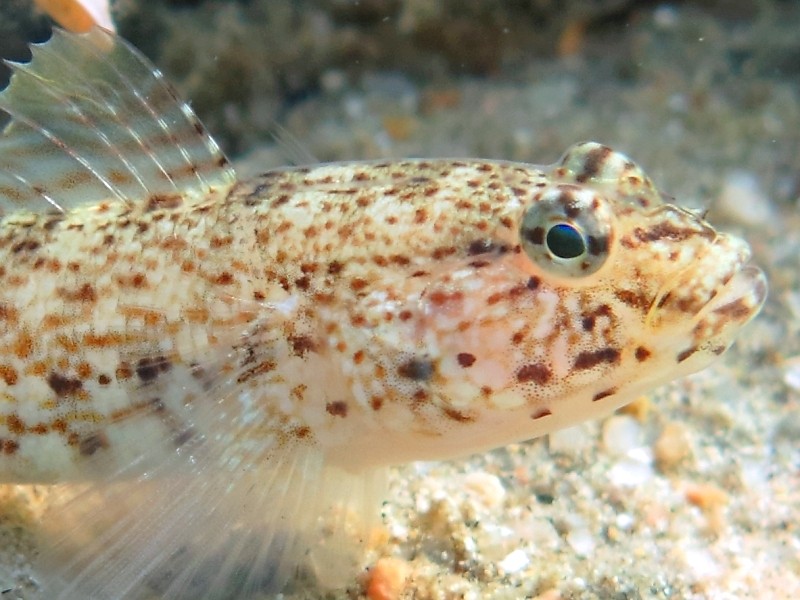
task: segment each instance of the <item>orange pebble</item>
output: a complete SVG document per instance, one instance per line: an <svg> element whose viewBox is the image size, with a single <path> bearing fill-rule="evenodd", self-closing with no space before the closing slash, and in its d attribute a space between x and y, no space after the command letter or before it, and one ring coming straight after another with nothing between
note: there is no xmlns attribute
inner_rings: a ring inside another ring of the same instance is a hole
<svg viewBox="0 0 800 600"><path fill-rule="evenodd" d="M378 560L373 568L369 572L366 589L366 595L371 600L398 600L404 588L410 570L407 562L401 559L390 557L385 557Z"/></svg>

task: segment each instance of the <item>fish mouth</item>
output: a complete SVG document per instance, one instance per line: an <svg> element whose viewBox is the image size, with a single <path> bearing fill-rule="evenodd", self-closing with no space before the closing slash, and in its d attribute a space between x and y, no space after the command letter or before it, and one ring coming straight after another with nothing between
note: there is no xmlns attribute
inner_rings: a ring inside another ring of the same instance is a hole
<svg viewBox="0 0 800 600"><path fill-rule="evenodd" d="M698 318L694 331L696 337L728 343L738 329L757 315L766 300L768 289L767 279L764 273L758 266L743 262L726 283L719 287L714 296L698 314Z"/></svg>
<svg viewBox="0 0 800 600"><path fill-rule="evenodd" d="M713 299L709 303L706 309L718 313L742 313L742 316L748 315L753 316L758 312L766 299L768 287L766 277L762 269L755 265L745 264L723 285Z"/></svg>
<svg viewBox="0 0 800 600"><path fill-rule="evenodd" d="M750 264L751 252L749 245L740 238L725 233L717 233L712 243L690 264L675 274L663 288L651 307L649 318L651 324L661 327L680 318L693 325L693 336L696 343L711 341L727 344L736 332L759 312L767 296L768 287L765 273L757 266Z"/></svg>

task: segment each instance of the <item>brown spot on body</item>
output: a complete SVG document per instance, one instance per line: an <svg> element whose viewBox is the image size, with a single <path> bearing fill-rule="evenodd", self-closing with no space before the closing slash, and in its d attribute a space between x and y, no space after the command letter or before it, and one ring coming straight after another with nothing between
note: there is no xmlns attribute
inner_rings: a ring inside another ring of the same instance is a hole
<svg viewBox="0 0 800 600"><path fill-rule="evenodd" d="M612 314L611 306L604 304L583 315L582 322L582 326L585 331L592 331L596 324L596 319L599 317L610 317Z"/></svg>
<svg viewBox="0 0 800 600"><path fill-rule="evenodd" d="M576 358L573 364L573 368L580 370L590 369L602 363L608 363L613 364L618 362L620 358L620 350L609 347L594 351L581 352Z"/></svg>
<svg viewBox="0 0 800 600"><path fill-rule="evenodd" d="M643 310L649 309L651 302L650 298L640 293L635 292L631 290L626 290L616 290L614 293L619 300L629 306L636 309Z"/></svg>
<svg viewBox="0 0 800 600"><path fill-rule="evenodd" d="M118 381L124 381L130 379L133 375L134 372L131 366L127 363L124 362L119 365L115 371L115 376Z"/></svg>
<svg viewBox="0 0 800 600"><path fill-rule="evenodd" d="M13 354L22 359L30 357L34 349L34 340L26 330L23 330L14 341L12 345Z"/></svg>
<svg viewBox="0 0 800 600"><path fill-rule="evenodd" d="M234 282L234 278L232 274L228 271L224 271L211 279L211 282L218 285L229 285Z"/></svg>
<svg viewBox="0 0 800 600"><path fill-rule="evenodd" d="M505 294L502 292L495 292L489 296L486 300L486 304L491 306L499 302L504 299Z"/></svg>
<svg viewBox="0 0 800 600"><path fill-rule="evenodd" d="M472 354L463 352L457 354L457 360L460 366L466 368L471 367L476 361L476 357Z"/></svg>
<svg viewBox="0 0 800 600"><path fill-rule="evenodd" d="M550 379L552 375L551 371L546 365L539 363L530 363L519 368L516 374L517 381L521 383L534 382L540 385L546 384Z"/></svg>
<svg viewBox="0 0 800 600"><path fill-rule="evenodd" d="M6 425L9 431L10 432L18 436L22 434L26 431L26 425L14 412L6 416Z"/></svg>
<svg viewBox="0 0 800 600"><path fill-rule="evenodd" d="M461 423L467 423L472 422L476 419L474 417L461 412L452 408L444 407L442 410L443 414L451 420Z"/></svg>
<svg viewBox="0 0 800 600"><path fill-rule="evenodd" d="M100 374L97 379L99 385L107 385L111 383L111 379L108 375L104 374Z"/></svg>
<svg viewBox="0 0 800 600"><path fill-rule="evenodd" d="M646 348L642 346L638 346L635 350L634 356L638 362L643 362L647 360L651 356L651 352Z"/></svg>
<svg viewBox="0 0 800 600"><path fill-rule="evenodd" d="M64 287L56 288L56 294L64 300L70 302L77 302L94 303L97 299L97 294L93 286L87 282L78 287L73 289L62 288Z"/></svg>
<svg viewBox="0 0 800 600"><path fill-rule="evenodd" d="M447 247L441 247L434 249L431 255L434 260L441 260L447 257L457 253L457 249L451 245Z"/></svg>
<svg viewBox="0 0 800 600"><path fill-rule="evenodd" d="M744 298L739 298L736 300L714 309L713 312L732 320L740 320L749 317L752 311L752 307L748 305Z"/></svg>
<svg viewBox="0 0 800 600"><path fill-rule="evenodd" d="M354 291L358 292L361 291L368 286L368 281L362 278L357 277L351 280L350 284L350 288Z"/></svg>
<svg viewBox="0 0 800 600"><path fill-rule="evenodd" d="M16 440L0 439L0 450L3 454L8 455L14 455L19 448L19 444Z"/></svg>
<svg viewBox="0 0 800 600"><path fill-rule="evenodd" d="M12 325L17 323L19 319L19 311L15 308L6 304L0 304L0 321L4 321Z"/></svg>
<svg viewBox="0 0 800 600"><path fill-rule="evenodd" d="M346 417L348 413L348 406L346 402L342 401L334 401L326 404L326 412L333 416L342 417Z"/></svg>
<svg viewBox="0 0 800 600"><path fill-rule="evenodd" d="M122 344L124 340L123 334L115 333L98 334L88 333L83 336L83 344L88 347L95 348L108 348L118 346Z"/></svg>
<svg viewBox="0 0 800 600"><path fill-rule="evenodd" d="M49 386L55 393L58 397L64 397L76 394L81 390L83 385L81 381L82 380L69 378L55 372L51 372L47 378L47 382Z"/></svg>
<svg viewBox="0 0 800 600"><path fill-rule="evenodd" d="M242 383L251 379L269 372L275 369L276 363L269 360L265 360L243 372L237 379L237 383Z"/></svg>
<svg viewBox="0 0 800 600"><path fill-rule="evenodd" d="M11 248L12 253L17 254L24 251L28 252L37 250L41 245L38 241L34 240L24 240L15 244Z"/></svg>
<svg viewBox="0 0 800 600"><path fill-rule="evenodd" d="M676 242L684 241L698 235L706 239L712 240L716 235L713 230L707 227L698 230L690 227L680 227L668 221L661 221L647 229L639 227L634 229L633 234L640 242L647 243L665 239Z"/></svg>
<svg viewBox="0 0 800 600"><path fill-rule="evenodd" d="M9 386L15 385L18 381L18 374L15 368L10 365L0 364L0 378Z"/></svg>
<svg viewBox="0 0 800 600"><path fill-rule="evenodd" d="M148 383L154 380L160 373L169 371L172 365L166 358L161 356L152 358L147 357L139 360L136 367L136 373L143 383Z"/></svg>
<svg viewBox="0 0 800 600"><path fill-rule="evenodd" d="M427 381L431 379L435 370L433 364L429 359L423 358L413 358L398 366L397 372L401 376L416 381Z"/></svg>
<svg viewBox="0 0 800 600"><path fill-rule="evenodd" d="M435 290L428 295L428 299L433 305L442 306L448 303L454 303L462 301L464 296L463 292L459 291L448 292L440 290Z"/></svg>
<svg viewBox="0 0 800 600"><path fill-rule="evenodd" d="M287 338L290 345L295 356L301 357L305 356L308 352L316 352L316 343L309 335L299 335L297 336L290 336Z"/></svg>
<svg viewBox="0 0 800 600"><path fill-rule="evenodd" d="M593 396L592 401L595 402L603 399L613 395L616 393L616 388L610 388L597 393Z"/></svg>
<svg viewBox="0 0 800 600"><path fill-rule="evenodd" d="M147 201L145 207L145 212L151 212L157 210L168 210L175 209L181 206L183 202L182 196L175 194L153 194Z"/></svg>
<svg viewBox="0 0 800 600"><path fill-rule="evenodd" d="M233 240L233 236L226 236L222 237L218 236L214 236L210 241L210 248L217 249L225 247L230 246Z"/></svg>
<svg viewBox="0 0 800 600"><path fill-rule="evenodd" d="M468 256L473 256L482 254L490 252L496 248L496 246L492 240L488 239L479 239L473 241L468 245L467 252Z"/></svg>
<svg viewBox="0 0 800 600"><path fill-rule="evenodd" d="M699 350L699 346L692 346L686 349L685 349L678 354L676 358L677 362L680 363L684 361L690 357L694 354Z"/></svg>
<svg viewBox="0 0 800 600"><path fill-rule="evenodd" d="M583 183L592 178L598 175L609 156L613 151L608 146L600 146L593 149L585 155L581 172L576 174L575 178L579 183Z"/></svg>

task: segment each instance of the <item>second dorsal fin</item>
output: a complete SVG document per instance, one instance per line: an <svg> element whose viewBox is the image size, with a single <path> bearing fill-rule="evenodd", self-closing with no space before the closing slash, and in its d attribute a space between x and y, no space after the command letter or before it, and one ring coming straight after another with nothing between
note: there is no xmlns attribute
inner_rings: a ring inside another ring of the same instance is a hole
<svg viewBox="0 0 800 600"><path fill-rule="evenodd" d="M15 210L38 211L64 211L82 204L112 199L134 204L156 194L204 193L213 188L228 186L235 176L229 162L186 103L181 100L159 71L141 54L121 38L96 27L87 34L75 34L56 29L48 42L33 46L31 63L10 63L14 72L9 85L0 94L0 108L11 115L12 121L0 137L0 209L4 214Z"/></svg>

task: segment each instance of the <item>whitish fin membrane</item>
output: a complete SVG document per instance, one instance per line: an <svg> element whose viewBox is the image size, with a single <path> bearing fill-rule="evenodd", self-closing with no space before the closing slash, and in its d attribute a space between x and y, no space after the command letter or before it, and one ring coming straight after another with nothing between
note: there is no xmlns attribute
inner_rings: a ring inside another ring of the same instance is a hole
<svg viewBox="0 0 800 600"><path fill-rule="evenodd" d="M385 473L381 470L354 474L330 465L313 440L281 435L281 426L270 422L265 403L279 401L266 389L242 389L242 375L253 365L229 349L237 344L226 338L207 350L204 364L182 366L171 357L152 357L150 364L161 372L152 382L127 389L130 406L146 407L132 412L128 420L107 424L100 436L110 440L109 447L88 456L82 470L88 482L58 486L42 522L39 545L43 556L38 570L44 598L64 600L164 598L178 600L201 598L210 600L265 598L289 586L341 587L353 582L364 553L364 541L378 520L377 510L385 493ZM268 314L246 331L229 331L247 347L252 336L269 335L278 316ZM269 343L258 343L265 360L271 355ZM170 361L170 369L159 369L159 361Z"/></svg>
<svg viewBox="0 0 800 600"><path fill-rule="evenodd" d="M13 117L0 140L0 210L65 211L78 205L106 200L142 201L156 194L183 194L194 189L200 194L232 183L235 174L224 155L185 102L181 101L159 71L134 48L108 31L97 28L83 35L54 30L51 40L32 47L33 60L29 63L9 63L14 72L9 85L0 94L0 107Z"/></svg>

